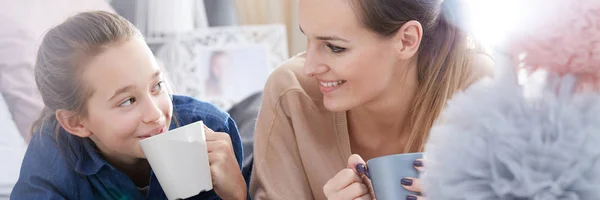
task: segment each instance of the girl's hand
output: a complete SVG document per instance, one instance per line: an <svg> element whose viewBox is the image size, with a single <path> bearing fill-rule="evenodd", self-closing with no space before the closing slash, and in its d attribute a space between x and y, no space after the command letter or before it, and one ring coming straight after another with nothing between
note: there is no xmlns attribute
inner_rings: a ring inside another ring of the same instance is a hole
<svg viewBox="0 0 600 200"><path fill-rule="evenodd" d="M241 173L233 148L229 134L221 132L216 132L205 126L205 131L211 175L213 183L214 190L221 199L242 200L246 200L247 196L247 189L245 181Z"/></svg>

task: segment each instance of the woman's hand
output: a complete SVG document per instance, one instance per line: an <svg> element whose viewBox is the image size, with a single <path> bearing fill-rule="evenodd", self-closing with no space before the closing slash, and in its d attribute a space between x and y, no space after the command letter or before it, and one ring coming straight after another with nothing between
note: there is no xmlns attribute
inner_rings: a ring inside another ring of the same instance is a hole
<svg viewBox="0 0 600 200"><path fill-rule="evenodd" d="M323 188L326 197L330 200L372 200L373 198L370 181L364 174L366 164L364 160L359 156L355 154L349 157L347 167L341 171L327 182ZM359 174L357 170L357 164L359 170L362 170L362 175Z"/></svg>
<svg viewBox="0 0 600 200"><path fill-rule="evenodd" d="M330 200L356 200L354 199L363 200L367 199L372 200L375 196L373 193L371 182L369 178L365 176L366 172L366 165L364 160L359 156L355 154L349 158L347 168L341 171L333 178L326 183L323 189L326 197ZM413 177L407 177L400 180L405 190L407 190L418 193L422 193L420 182L420 179ZM423 159L418 159L412 163L416 170L423 172ZM407 195L406 200L424 200L426 199L422 196Z"/></svg>
<svg viewBox="0 0 600 200"><path fill-rule="evenodd" d="M242 200L246 200L247 196L247 189L245 181L242 175L235 155L230 137L227 133L213 131L209 128L205 126L205 131L208 154L210 164L210 168L214 191L222 199Z"/></svg>
<svg viewBox="0 0 600 200"><path fill-rule="evenodd" d="M404 188L405 189L413 192L422 193L420 182L420 179L412 177L406 177L401 180L401 183ZM423 161L422 159L418 159L413 162L413 166L419 171L422 172L423 170ZM425 200L425 198L421 196L416 196L410 195L406 197L406 200Z"/></svg>

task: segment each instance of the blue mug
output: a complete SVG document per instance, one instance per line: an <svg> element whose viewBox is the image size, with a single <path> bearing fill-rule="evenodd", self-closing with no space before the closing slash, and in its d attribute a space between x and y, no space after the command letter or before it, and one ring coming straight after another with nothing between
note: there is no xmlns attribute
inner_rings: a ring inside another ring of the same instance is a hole
<svg viewBox="0 0 600 200"><path fill-rule="evenodd" d="M420 194L406 190L402 186L401 182L402 178L409 177L419 178L419 172L414 167L413 162L417 159L423 158L423 153L409 153L407 154L398 154L379 157L371 159L367 162L368 176L371 180L376 200L392 200L405 199L407 195L420 195Z"/></svg>

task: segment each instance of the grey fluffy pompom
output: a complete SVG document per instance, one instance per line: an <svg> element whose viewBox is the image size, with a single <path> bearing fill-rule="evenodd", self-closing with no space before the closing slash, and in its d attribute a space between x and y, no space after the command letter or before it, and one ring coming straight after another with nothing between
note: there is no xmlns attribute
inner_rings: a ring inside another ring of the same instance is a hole
<svg viewBox="0 0 600 200"><path fill-rule="evenodd" d="M433 128L425 148L425 172L422 176L425 197L432 200L600 200L600 96L596 94L572 94L571 89L574 81L573 77L558 78L555 84L549 84L534 97L524 95L523 88L500 78L482 80L463 92L455 95L446 108Z"/></svg>

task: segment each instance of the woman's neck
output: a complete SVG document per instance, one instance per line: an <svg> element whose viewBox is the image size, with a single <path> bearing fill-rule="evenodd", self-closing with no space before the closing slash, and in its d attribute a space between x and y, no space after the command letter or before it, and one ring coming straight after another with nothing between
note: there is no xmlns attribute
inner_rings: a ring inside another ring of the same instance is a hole
<svg viewBox="0 0 600 200"><path fill-rule="evenodd" d="M353 153L363 153L367 158L370 154L375 157L389 154L402 153L410 134L409 125L411 111L414 105L413 101L416 95L418 88L418 83L415 72L414 76L407 76L411 78L403 79L388 88L377 98L347 112L347 115L351 146Z"/></svg>
<svg viewBox="0 0 600 200"><path fill-rule="evenodd" d="M349 135L352 153L360 154L363 158L368 159L385 155L401 153L409 138L408 122L410 111L410 104L405 104L404 108L388 108L388 110L375 111L362 108L352 110L347 112Z"/></svg>

